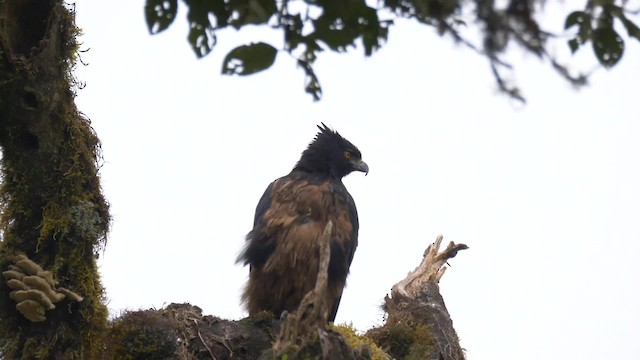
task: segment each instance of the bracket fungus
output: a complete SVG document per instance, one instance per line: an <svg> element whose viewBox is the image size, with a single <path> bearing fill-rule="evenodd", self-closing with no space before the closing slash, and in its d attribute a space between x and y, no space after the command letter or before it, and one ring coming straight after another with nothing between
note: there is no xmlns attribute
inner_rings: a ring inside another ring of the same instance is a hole
<svg viewBox="0 0 640 360"><path fill-rule="evenodd" d="M2 273L8 287L12 290L8 296L17 303L16 308L24 317L33 322L41 322L46 320L45 311L55 309L55 304L60 302L66 298L80 303L83 299L80 295L66 288L56 288L57 282L50 271L46 271L39 265L24 255L17 255L12 260L15 265L10 265L8 270Z"/></svg>

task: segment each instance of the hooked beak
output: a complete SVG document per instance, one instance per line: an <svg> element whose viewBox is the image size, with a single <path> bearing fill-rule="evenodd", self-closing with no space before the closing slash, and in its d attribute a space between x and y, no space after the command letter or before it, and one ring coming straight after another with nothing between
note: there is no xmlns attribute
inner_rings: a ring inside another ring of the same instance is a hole
<svg viewBox="0 0 640 360"><path fill-rule="evenodd" d="M369 167L368 166L364 161L360 160L358 161L353 163L353 166L354 170L364 172L366 177L369 171Z"/></svg>

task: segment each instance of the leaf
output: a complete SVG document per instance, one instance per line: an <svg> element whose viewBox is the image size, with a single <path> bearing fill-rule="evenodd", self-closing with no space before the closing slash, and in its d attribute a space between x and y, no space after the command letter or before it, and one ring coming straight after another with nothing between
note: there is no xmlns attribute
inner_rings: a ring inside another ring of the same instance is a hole
<svg viewBox="0 0 640 360"><path fill-rule="evenodd" d="M377 12L374 8L364 6L361 11L361 16L358 20L361 29L363 46L365 51L365 56L371 56L374 51L380 48L381 44L381 37L386 38L386 34L379 20Z"/></svg>
<svg viewBox="0 0 640 360"><path fill-rule="evenodd" d="M583 23L588 19L588 15L585 12L581 11L575 11L570 14L567 17L565 21L565 25L564 26L565 30L573 26L578 24L579 25Z"/></svg>
<svg viewBox="0 0 640 360"><path fill-rule="evenodd" d="M581 45L579 40L576 38L575 38L568 41L568 44L571 50L572 54L576 52L580 45Z"/></svg>
<svg viewBox="0 0 640 360"><path fill-rule="evenodd" d="M217 40L215 31L223 28L228 25L228 19L231 15L225 5L225 0L183 0L189 9L187 16L189 27L189 31L188 40L197 57L201 58L209 54L215 45Z"/></svg>
<svg viewBox="0 0 640 360"><path fill-rule="evenodd" d="M285 49L290 52L295 49L304 40L304 36L302 35L303 23L302 19L300 14L290 15L292 14L286 14L281 17L280 21L283 25L284 38L285 42Z"/></svg>
<svg viewBox="0 0 640 360"><path fill-rule="evenodd" d="M271 45L261 42L259 43L253 43L249 45L244 45L237 47L228 53L225 58L223 63L222 74L230 75L235 74L244 76L256 73L264 70L273 65L277 54L277 49Z"/></svg>
<svg viewBox="0 0 640 360"><path fill-rule="evenodd" d="M577 38L580 42L580 44L583 44L587 42L591 37L592 29L591 25L591 21L589 20L584 22L580 24Z"/></svg>
<svg viewBox="0 0 640 360"><path fill-rule="evenodd" d="M624 41L615 31L612 27L602 27L594 30L592 34L592 43L595 54L599 62L606 67L611 67L617 64L624 52Z"/></svg>
<svg viewBox="0 0 640 360"><path fill-rule="evenodd" d="M319 81L312 68L310 62L299 59L297 64L302 68L306 75L305 80L305 91L313 96L314 101L319 101L322 94L322 90Z"/></svg>
<svg viewBox="0 0 640 360"><path fill-rule="evenodd" d="M619 17L625 27L627 31L629 36L637 39L640 40L640 28L635 24L623 15Z"/></svg>
<svg viewBox="0 0 640 360"><path fill-rule="evenodd" d="M228 5L231 12L235 14L234 18L231 22L234 27L238 29L245 25L252 24L266 24L272 16L277 10L277 8L275 0L229 0Z"/></svg>
<svg viewBox="0 0 640 360"><path fill-rule="evenodd" d="M228 21L231 16L231 12L224 0L183 0L189 11L187 17L190 23L195 22L202 25L208 25L212 23L211 27L215 27L217 29L225 27L228 25Z"/></svg>
<svg viewBox="0 0 640 360"><path fill-rule="evenodd" d="M147 0L145 6L145 17L150 34L156 34L165 30L171 25L175 18L177 10L177 0Z"/></svg>
<svg viewBox="0 0 640 360"><path fill-rule="evenodd" d="M343 20L338 18L333 18L323 15L313 21L313 23L315 30L311 35L312 38L324 42L330 49L338 52L342 52L346 51L348 46L355 46L354 41L359 36L358 32L353 29L349 28L342 23Z"/></svg>
<svg viewBox="0 0 640 360"><path fill-rule="evenodd" d="M190 29L188 36L188 40L191 45L193 50L198 58L204 57L209 54L216 43L217 39L213 30L210 26L208 27L204 27L200 24L192 23Z"/></svg>

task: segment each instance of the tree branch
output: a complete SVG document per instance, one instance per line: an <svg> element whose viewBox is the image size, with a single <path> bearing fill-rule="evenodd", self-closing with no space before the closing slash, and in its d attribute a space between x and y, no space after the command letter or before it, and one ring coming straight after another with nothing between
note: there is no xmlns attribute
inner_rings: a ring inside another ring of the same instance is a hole
<svg viewBox="0 0 640 360"><path fill-rule="evenodd" d="M460 344L451 319L439 290L438 284L445 272L447 261L457 255L458 251L468 249L468 245L451 243L440 253L440 246L444 237L440 235L433 244L430 244L424 253L424 257L420 265L405 278L392 287L391 297L386 297L383 307L387 314L387 320L383 327L371 330L368 334L384 349L388 350L390 354L396 358L415 356L426 359L435 360L464 360L464 354ZM398 336L398 332L411 340L405 347L394 345L398 342L392 338Z"/></svg>

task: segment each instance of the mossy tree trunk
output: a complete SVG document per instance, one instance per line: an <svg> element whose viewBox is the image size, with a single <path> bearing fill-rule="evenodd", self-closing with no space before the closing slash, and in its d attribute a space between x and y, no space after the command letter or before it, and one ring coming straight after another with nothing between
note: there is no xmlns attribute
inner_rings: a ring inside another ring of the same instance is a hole
<svg viewBox="0 0 640 360"><path fill-rule="evenodd" d="M95 359L102 348L101 340L107 323L107 312L104 302L104 291L99 278L96 263L97 253L105 241L110 220L108 206L101 192L98 176L99 142L88 121L75 107L73 90L75 81L71 73L77 52L76 36L79 32L74 23L74 14L62 1L40 0L0 0L0 146L2 150L0 194L1 218L0 273L15 267L15 255L25 255L54 276L51 282L78 293L84 299L79 302L67 298L55 304L55 308L47 310L42 321L30 321L17 311L16 300L9 297L12 290L6 281L0 281L0 359Z"/></svg>

